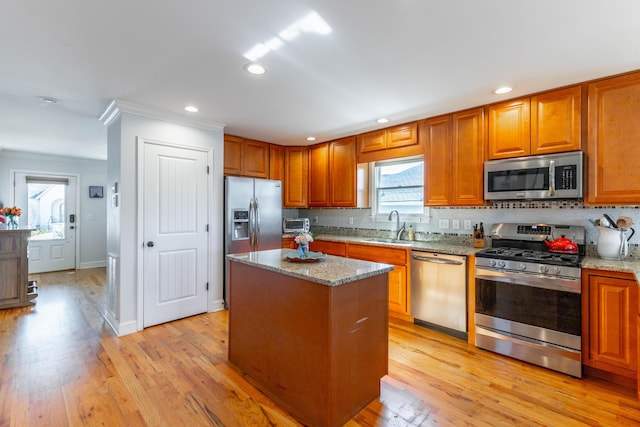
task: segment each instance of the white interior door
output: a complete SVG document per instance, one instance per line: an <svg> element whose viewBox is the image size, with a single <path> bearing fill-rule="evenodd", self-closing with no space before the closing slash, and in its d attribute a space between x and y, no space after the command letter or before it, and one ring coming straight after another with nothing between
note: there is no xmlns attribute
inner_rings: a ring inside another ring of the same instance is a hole
<svg viewBox="0 0 640 427"><path fill-rule="evenodd" d="M29 273L36 273L76 269L76 177L33 172L14 172L15 192L15 205L25 210L20 218L20 226L34 229L29 240Z"/></svg>
<svg viewBox="0 0 640 427"><path fill-rule="evenodd" d="M143 264L143 326L146 327L205 312L207 308L207 273L208 269L207 218L208 190L207 181L207 152L144 142L143 216L144 259Z"/></svg>

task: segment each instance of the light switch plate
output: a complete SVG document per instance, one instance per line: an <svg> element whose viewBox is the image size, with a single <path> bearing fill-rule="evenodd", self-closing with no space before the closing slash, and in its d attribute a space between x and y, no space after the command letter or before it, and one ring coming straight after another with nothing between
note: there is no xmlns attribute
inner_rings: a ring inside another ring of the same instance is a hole
<svg viewBox="0 0 640 427"><path fill-rule="evenodd" d="M452 222L452 229L460 229L460 220L456 219L453 219Z"/></svg>
<svg viewBox="0 0 640 427"><path fill-rule="evenodd" d="M442 229L448 229L449 227L449 220L447 219L440 219L439 222L439 228Z"/></svg>
<svg viewBox="0 0 640 427"><path fill-rule="evenodd" d="M470 230L472 228L471 224L471 220L464 220L463 225L464 223L464 229L466 230Z"/></svg>

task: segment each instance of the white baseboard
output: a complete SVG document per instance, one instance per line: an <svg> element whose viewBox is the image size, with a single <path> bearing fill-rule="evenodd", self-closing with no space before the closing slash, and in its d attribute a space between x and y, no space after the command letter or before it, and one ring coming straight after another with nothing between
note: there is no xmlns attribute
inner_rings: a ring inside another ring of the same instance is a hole
<svg viewBox="0 0 640 427"><path fill-rule="evenodd" d="M102 267L106 267L107 265L107 261L105 260L103 261L85 262L80 264L77 269L86 269Z"/></svg>
<svg viewBox="0 0 640 427"><path fill-rule="evenodd" d="M221 311L225 309L224 301L225 300L221 299L213 302L208 312L212 312Z"/></svg>
<svg viewBox="0 0 640 427"><path fill-rule="evenodd" d="M118 321L109 311L105 311L104 318L109 327L112 329L117 336L122 336L138 332L137 327L137 321L131 321L122 323Z"/></svg>

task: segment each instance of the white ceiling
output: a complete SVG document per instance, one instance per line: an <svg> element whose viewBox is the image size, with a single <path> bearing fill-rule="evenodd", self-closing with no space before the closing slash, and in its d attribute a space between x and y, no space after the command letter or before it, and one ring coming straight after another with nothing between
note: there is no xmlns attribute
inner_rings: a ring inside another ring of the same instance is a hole
<svg viewBox="0 0 640 427"><path fill-rule="evenodd" d="M188 116L181 108L190 103L200 107L196 119L226 124L226 133L287 145L306 145L305 136L314 135L322 141L608 75L640 69L640 0L548 0L526 1L502 0L161 0L115 0L105 1L69 0L22 0L2 2L0 17L0 148L106 160L106 128L97 120L113 98ZM256 44L270 39L311 11L316 11L333 30L328 34L304 33L261 59L269 72L260 78L245 73L242 68L248 61L242 55ZM514 86L514 92L501 98L490 92L504 83ZM374 120L382 115L392 119L388 125L375 125ZM58 104L45 104L38 96L58 97Z"/></svg>

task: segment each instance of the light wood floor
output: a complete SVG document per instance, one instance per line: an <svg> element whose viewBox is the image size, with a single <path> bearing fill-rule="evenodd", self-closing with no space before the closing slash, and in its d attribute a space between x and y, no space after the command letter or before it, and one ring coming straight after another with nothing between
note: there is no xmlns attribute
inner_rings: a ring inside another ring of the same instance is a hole
<svg viewBox="0 0 640 427"><path fill-rule="evenodd" d="M246 381L227 361L227 312L202 315L146 329L142 332L117 339L107 328L101 318L105 301L105 269L33 275L40 287L36 307L0 310L0 426L294 426L298 424ZM477 349L460 340L397 320L391 320L389 374L381 383L381 395L346 425L353 426L518 426L623 426L640 425L640 404L634 391L591 378L580 380Z"/></svg>

